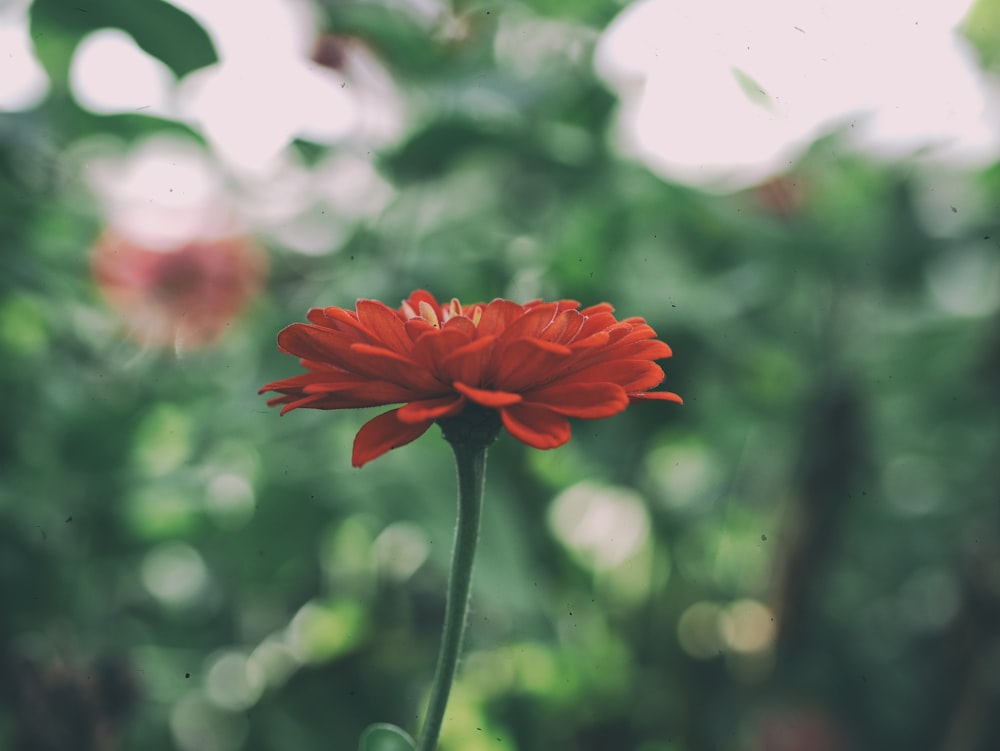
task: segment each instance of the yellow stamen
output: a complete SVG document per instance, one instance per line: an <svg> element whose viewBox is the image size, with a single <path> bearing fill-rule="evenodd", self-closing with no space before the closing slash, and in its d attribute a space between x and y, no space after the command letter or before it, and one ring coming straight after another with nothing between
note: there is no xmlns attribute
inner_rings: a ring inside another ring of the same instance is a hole
<svg viewBox="0 0 1000 751"><path fill-rule="evenodd" d="M454 298L449 303L442 307L441 311L442 323L446 323L453 318L462 314L461 307L456 297Z"/></svg>
<svg viewBox="0 0 1000 751"><path fill-rule="evenodd" d="M440 322L437 314L433 307L425 301L421 301L418 306L420 315L422 317L430 323L433 327L438 328L440 327Z"/></svg>
<svg viewBox="0 0 1000 751"><path fill-rule="evenodd" d="M482 307L477 305L473 310L472 319L474 325L478 326L482 316L483 312Z"/></svg>

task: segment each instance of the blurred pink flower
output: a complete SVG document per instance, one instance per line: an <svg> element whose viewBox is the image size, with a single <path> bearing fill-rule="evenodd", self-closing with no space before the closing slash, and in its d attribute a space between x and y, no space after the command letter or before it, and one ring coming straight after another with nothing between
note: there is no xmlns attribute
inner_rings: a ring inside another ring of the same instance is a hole
<svg viewBox="0 0 1000 751"><path fill-rule="evenodd" d="M92 272L101 295L124 319L129 336L142 344L173 347L178 351L208 347L215 343L234 319L238 317L261 287L267 266L263 252L247 238L238 236L196 239L165 249L145 247L109 229L97 240L92 259Z"/></svg>

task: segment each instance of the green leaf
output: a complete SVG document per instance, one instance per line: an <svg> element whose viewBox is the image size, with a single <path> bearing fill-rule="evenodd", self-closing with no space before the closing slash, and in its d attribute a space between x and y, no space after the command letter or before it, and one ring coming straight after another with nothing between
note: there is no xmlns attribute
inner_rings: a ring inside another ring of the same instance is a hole
<svg viewBox="0 0 1000 751"><path fill-rule="evenodd" d="M415 751L416 745L413 739L403 730L393 725L386 723L377 723L368 727L362 735L360 744L359 751Z"/></svg>
<svg viewBox="0 0 1000 751"><path fill-rule="evenodd" d="M176 76L181 77L194 70L216 62L218 58L207 32L189 15L175 6L161 0L137 0L133 2L121 2L117 0L90 0L86 3L73 3L62 0L34 0L31 11L33 37L55 32L65 41L71 41L73 47L88 33L104 28L119 28L130 34L144 51L162 61ZM61 80L65 71L51 69L47 71Z"/></svg>

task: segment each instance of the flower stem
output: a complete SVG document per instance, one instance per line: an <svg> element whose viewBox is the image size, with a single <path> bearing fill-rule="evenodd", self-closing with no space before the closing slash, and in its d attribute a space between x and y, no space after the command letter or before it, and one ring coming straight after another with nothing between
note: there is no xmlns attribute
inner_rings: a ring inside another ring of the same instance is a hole
<svg viewBox="0 0 1000 751"><path fill-rule="evenodd" d="M450 440L455 455L458 479L458 510L442 640L426 719L415 751L435 751L442 724L451 686L454 679L465 630L475 551L478 539L483 495L487 444L477 441L471 442Z"/></svg>

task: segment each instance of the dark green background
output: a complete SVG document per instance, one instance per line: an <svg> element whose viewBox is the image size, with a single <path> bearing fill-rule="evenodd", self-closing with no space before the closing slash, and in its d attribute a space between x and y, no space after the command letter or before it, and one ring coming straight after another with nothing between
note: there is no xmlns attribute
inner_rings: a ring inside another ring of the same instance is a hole
<svg viewBox="0 0 1000 751"><path fill-rule="evenodd" d="M66 66L75 43L91 29L120 26L179 75L213 62L216 54L201 27L165 3L100 0L84 14L59 0L35 0L31 29L54 89L38 109L0 119L0 747L26 751L73 749L343 751L370 722L390 721L414 731L437 649L454 509L452 457L436 431L358 471L349 467L352 434L377 411L276 415L255 392L262 383L297 373L296 361L275 351L275 333L314 305L350 306L362 295L395 304L417 286L472 302L534 289L545 297L612 302L621 316L643 315L675 350L666 382L687 404L644 403L611 420L575 423L572 443L551 453L531 450L505 435L490 453L485 514L467 647L446 725L442 751L781 751L803 749L993 751L1000 743L1000 422L1000 316L950 313L934 300L928 281L979 258L996 277L1000 213L931 235L918 207L910 164L875 165L843 148L836 134L813 146L790 173L803 202L783 213L753 190L719 198L672 185L612 153L605 139L616 102L584 63L566 63L526 80L495 64L492 41L503 5L466 5L469 35L461 44L433 39L404 15L362 2L328 3L327 29L358 35L381 55L405 96L442 104L375 160L398 194L383 213L353 228L344 247L310 258L271 243L268 289L216 347L180 358L124 341L89 278L88 252L103 218L81 208L79 180L62 172L62 151L86 136L107 131L130 141L174 125L135 115L101 118L79 110L66 91ZM552 500L581 481L612 499L631 492L642 500L650 535L636 558L602 571L564 544L548 522ZM770 607L777 635L770 650L750 655L731 650L714 629L746 599ZM204 587L186 603L171 606L146 590L142 573L156 562L204 569ZM426 539L430 557L410 575L394 578L377 539L390 524L405 539ZM534 2L536 13L602 28L617 13L617 3ZM251 685L272 667L257 696L227 704L210 687L250 657ZM944 199L961 219L969 192L1000 206L1000 172L993 168L967 177L968 188ZM476 87L508 105L502 118L463 104ZM305 659L279 676L289 629L306 645ZM798 728L799 746L761 740L778 725ZM694 630L701 655L681 648L679 622ZM989 12L974 35L990 61ZM115 742L95 736L95 722L114 729ZM228 489L247 506L219 506ZM309 160L327 149L297 144Z"/></svg>

